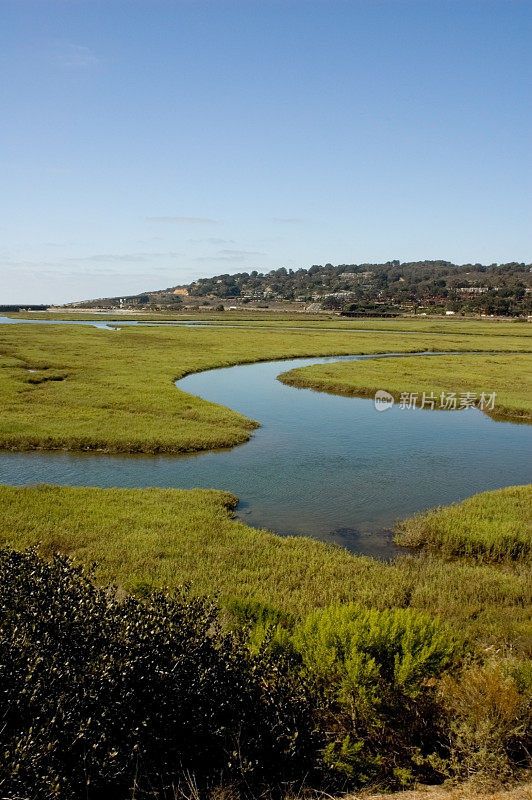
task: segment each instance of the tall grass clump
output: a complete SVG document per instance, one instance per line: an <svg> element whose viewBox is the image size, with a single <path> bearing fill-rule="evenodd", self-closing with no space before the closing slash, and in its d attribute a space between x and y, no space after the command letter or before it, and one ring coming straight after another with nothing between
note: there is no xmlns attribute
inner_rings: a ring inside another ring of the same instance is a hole
<svg viewBox="0 0 532 800"><path fill-rule="evenodd" d="M496 785L502 781L514 779L524 770L530 767L532 746L532 663L528 661L492 657L484 663L475 662L466 666L458 675L447 675L442 679L439 689L440 700L447 716L446 732L449 748L449 770L454 777L483 786L487 784Z"/></svg>
<svg viewBox="0 0 532 800"><path fill-rule="evenodd" d="M469 557L488 562L502 562L510 560L530 562L532 555L532 485L510 487L473 496L460 503L420 513L398 524L396 528L396 542L407 547L424 549L435 552L447 557Z"/></svg>

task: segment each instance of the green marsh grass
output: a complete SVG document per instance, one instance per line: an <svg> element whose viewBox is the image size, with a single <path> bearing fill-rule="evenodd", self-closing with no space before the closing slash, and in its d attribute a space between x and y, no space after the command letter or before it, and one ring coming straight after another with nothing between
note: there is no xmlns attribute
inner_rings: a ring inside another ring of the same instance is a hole
<svg viewBox="0 0 532 800"><path fill-rule="evenodd" d="M532 559L532 485L510 487L475 495L460 503L423 512L398 524L396 531L396 540L399 544L412 548L420 548L441 554L446 557L466 556L485 561L500 562L510 560L518 560L530 563Z"/></svg>
<svg viewBox="0 0 532 800"><path fill-rule="evenodd" d="M126 589L141 592L160 587L170 589L188 583L196 595L218 595L222 604L250 600L299 616L334 602L355 602L367 608L411 608L436 615L450 622L454 630L477 647L511 648L516 653L532 652L531 606L532 576L529 567L521 562L501 565L483 564L468 560L447 561L436 556L403 557L391 565L354 555L345 550L302 537L281 537L267 531L253 529L232 517L236 498L228 493L206 490L150 489L109 489L44 486L19 488L0 485L0 543L20 549L37 543L42 554L65 553L86 564L98 563L96 578L103 583L111 581Z"/></svg>
<svg viewBox="0 0 532 800"><path fill-rule="evenodd" d="M404 358L318 365L294 369L282 374L279 378L282 382L300 388L308 388L332 393L366 397L373 397L378 389L386 390L399 400L402 392L417 393L419 406L424 391L428 397L432 392L436 400L435 405L437 409L441 393L456 392L460 404L460 392L470 392L476 394L477 405L483 391L487 394L496 393L494 410L486 412L496 418L527 422L532 422L532 355L521 353L500 353L485 355L456 355L432 357Z"/></svg>
<svg viewBox="0 0 532 800"><path fill-rule="evenodd" d="M446 337L424 333L334 332L261 328L254 329L142 327L111 331L82 326L24 325L0 325L0 448L18 450L40 449L89 450L112 452L180 453L232 446L246 441L258 423L224 407L202 400L176 388L173 381L195 371L271 359L342 354L483 349L514 351L532 349L531 340L525 336L451 334ZM524 326L507 324L520 332ZM46 375L57 377L46 381Z"/></svg>
<svg viewBox="0 0 532 800"><path fill-rule="evenodd" d="M103 313L87 311L24 312L9 312L2 315L14 319L68 320L79 321L155 321L194 321L230 325L234 323L243 322L263 326L268 323L275 327L281 322L297 327L315 326L320 327L336 327L341 329L431 332L450 334L462 333L472 335L527 335L527 322L520 317L508 320L433 316L425 317L417 316L395 317L350 318L327 312L315 313L306 313L287 311L247 310L241 307L235 311L218 312L204 308L196 310L171 311L123 312L110 310Z"/></svg>

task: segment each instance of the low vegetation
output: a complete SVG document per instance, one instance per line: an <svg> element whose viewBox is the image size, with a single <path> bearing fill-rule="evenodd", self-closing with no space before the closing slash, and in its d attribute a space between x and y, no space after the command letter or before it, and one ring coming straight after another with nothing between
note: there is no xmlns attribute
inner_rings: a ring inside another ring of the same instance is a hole
<svg viewBox="0 0 532 800"><path fill-rule="evenodd" d="M530 339L519 333L523 326L509 323L500 328L493 325L493 335L451 333L445 337L432 333L329 331L257 329L142 327L111 331L76 326L0 325L0 399L3 411L0 421L0 447L16 450L35 449L93 450L109 452L179 453L231 446L247 441L257 423L233 411L182 392L173 385L175 380L190 372L241 363L301 356L390 352L418 352L428 350L530 350Z"/></svg>
<svg viewBox="0 0 532 800"><path fill-rule="evenodd" d="M532 422L532 354L499 354L478 356L470 355L386 359L311 366L288 371L279 376L279 380L292 386L355 396L373 397L378 389L386 390L399 402L403 394L417 396L417 407L422 407L425 394L425 408L440 408L442 393L446 399L451 392L456 396L456 409L460 408L462 394L470 392L472 403L496 418L527 422ZM495 392L494 409L490 406L489 396Z"/></svg>
<svg viewBox="0 0 532 800"><path fill-rule="evenodd" d="M498 562L517 560L530 563L532 559L532 485L514 487L478 494L458 504L421 513L398 524L396 532L396 541L407 547L429 550L447 557L466 556L485 561Z"/></svg>
<svg viewBox="0 0 532 800"><path fill-rule="evenodd" d="M6 312L5 316L14 320L40 320L116 322L135 321L144 323L155 322L195 322L206 325L229 326L239 324L280 329L286 327L364 331L434 333L450 335L463 334L471 337L484 336L529 336L527 322L521 318L504 319L496 318L471 318L459 316L450 317L417 315L394 317L363 317L351 318L330 312L308 313L256 309L252 311L240 307L230 312L219 313L211 308L187 309L178 312L109 310L105 312L80 311Z"/></svg>
<svg viewBox="0 0 532 800"><path fill-rule="evenodd" d="M110 489L58 487L0 487L0 544L21 548L37 544L44 556L60 551L88 565L97 562L96 577L101 583L115 582L128 591L142 592L157 588L172 590L187 582L197 595L218 595L224 607L235 598L270 608L298 617L334 602L356 602L366 608L409 608L437 615L448 620L464 639L481 649L492 646L532 654L531 617L532 574L523 561L498 566L469 560L449 562L435 556L403 557L390 565L303 537L280 537L267 531L256 530L231 517L236 498L226 493L206 490Z"/></svg>
<svg viewBox="0 0 532 800"><path fill-rule="evenodd" d="M246 646L247 627L227 631L213 603L181 591L170 595L155 591L137 599L109 587L97 587L86 572L61 555L44 561L34 551L0 550L0 744L3 756L0 766L0 787L3 797L105 800L117 797L147 797L174 800L178 797L219 797L221 792L236 797L282 797L304 787L338 793L369 783L397 788L419 780L440 781L447 777L515 778L526 764L532 680L519 661L508 659L468 665L466 652L443 621L409 609L367 610L354 603L321 608L282 627L271 625L259 649Z"/></svg>
<svg viewBox="0 0 532 800"><path fill-rule="evenodd" d="M394 795L387 792L383 793L376 793L372 791L368 791L349 796L346 800L532 800L532 782L527 781L511 788L500 789L490 786L482 788L475 784L463 783L456 785L434 786L419 786L415 789L402 791Z"/></svg>

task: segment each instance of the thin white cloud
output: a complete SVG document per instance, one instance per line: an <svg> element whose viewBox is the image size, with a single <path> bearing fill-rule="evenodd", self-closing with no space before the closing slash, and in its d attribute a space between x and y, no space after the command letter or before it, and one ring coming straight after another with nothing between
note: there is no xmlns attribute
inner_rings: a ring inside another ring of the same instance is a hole
<svg viewBox="0 0 532 800"><path fill-rule="evenodd" d="M212 256L198 257L193 260L198 263L219 262L227 262L234 263L241 262L246 260L246 256L241 255L239 256Z"/></svg>
<svg viewBox="0 0 532 800"><path fill-rule="evenodd" d="M57 43L57 59L62 66L68 68L81 68L86 69L98 65L101 61L89 47L72 43Z"/></svg>
<svg viewBox="0 0 532 800"><path fill-rule="evenodd" d="M201 217L177 216L148 216L144 219L149 222L155 222L170 223L182 225L216 225L220 224L219 221L211 218Z"/></svg>
<svg viewBox="0 0 532 800"><path fill-rule="evenodd" d="M184 257L183 252L167 251L165 252L145 252L123 253L103 253L71 257L64 257L50 258L37 261L14 259L8 255L0 256L0 267L13 268L21 267L39 268L56 267L70 269L76 264L82 264L134 263L151 262Z"/></svg>
<svg viewBox="0 0 532 800"><path fill-rule="evenodd" d="M211 244L215 245L230 244L234 244L235 240L230 239L226 239L215 237L207 237L205 238L193 238L186 240L190 243L195 244Z"/></svg>
<svg viewBox="0 0 532 800"><path fill-rule="evenodd" d="M37 261L29 260L15 260L6 258L0 260L0 273L21 275L25 273L55 276L65 275L80 276L96 275L108 277L115 275L127 276L131 274L138 276L138 272L128 269L128 265L135 263L149 263L151 272L144 275L173 273L177 267L164 264L164 261L170 257L182 256L182 253L171 253L121 254L98 254L93 256L74 258L61 258ZM121 272L113 272L109 269L111 264L116 264L115 269L122 269L117 265L124 264Z"/></svg>
<svg viewBox="0 0 532 800"><path fill-rule="evenodd" d="M217 252L222 256L236 256L240 257L265 255L265 252L253 251L249 251L238 249L223 249Z"/></svg>
<svg viewBox="0 0 532 800"><path fill-rule="evenodd" d="M7 277L38 281L44 279L70 279L83 281L89 279L99 280L106 279L120 279L128 281L153 281L154 276L172 276L176 273L174 268L158 268L142 273L137 272L133 273L94 268L82 272L55 268L51 265L42 266L26 264L22 267L19 263L16 267L9 267L1 271Z"/></svg>
<svg viewBox="0 0 532 800"><path fill-rule="evenodd" d="M167 252L145 252L118 254L114 253L108 254L97 254L69 259L70 262L91 262L95 263L104 262L145 262L157 259L174 258L183 256L183 253L171 251Z"/></svg>
<svg viewBox="0 0 532 800"><path fill-rule="evenodd" d="M5 288L3 295L3 303L54 303L69 302L81 298L92 298L130 295L151 289L155 290L177 285L195 277L197 270L192 270L191 266L184 268L149 268L138 273L126 267L114 269L93 266L80 269L71 264L67 266L57 263L23 262L19 261L8 266L4 263L0 263L0 276Z"/></svg>

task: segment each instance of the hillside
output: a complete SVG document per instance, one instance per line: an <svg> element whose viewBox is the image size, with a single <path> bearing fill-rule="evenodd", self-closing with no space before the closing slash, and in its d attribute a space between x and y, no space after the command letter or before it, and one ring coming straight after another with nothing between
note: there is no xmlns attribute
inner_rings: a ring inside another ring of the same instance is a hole
<svg viewBox="0 0 532 800"><path fill-rule="evenodd" d="M427 313L442 313L450 311L491 315L516 316L532 313L532 265L514 262L488 265L474 264L456 265L446 261L426 261L402 263L398 261L391 261L384 264L314 265L307 269L292 270L283 267L263 274L256 270L229 275L225 274L199 279L190 284L124 297L106 298L71 304L76 307L88 308L95 307L154 308L175 309L205 306L222 310L220 306L230 304L255 308L278 304L301 310L341 312L348 315L376 315L401 313L414 310Z"/></svg>

